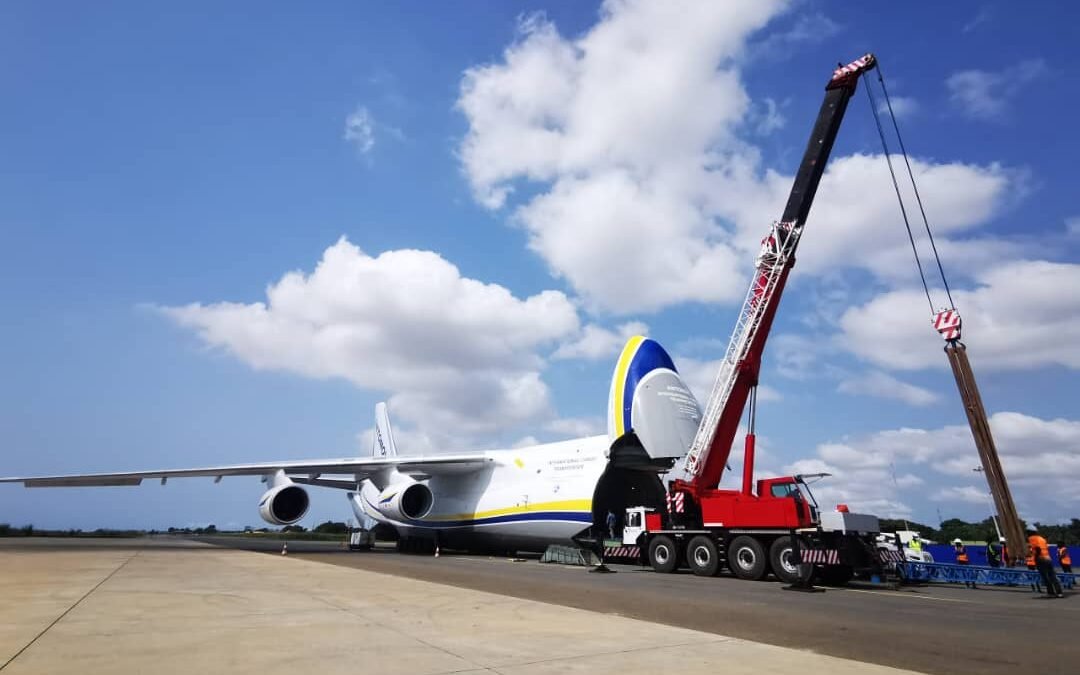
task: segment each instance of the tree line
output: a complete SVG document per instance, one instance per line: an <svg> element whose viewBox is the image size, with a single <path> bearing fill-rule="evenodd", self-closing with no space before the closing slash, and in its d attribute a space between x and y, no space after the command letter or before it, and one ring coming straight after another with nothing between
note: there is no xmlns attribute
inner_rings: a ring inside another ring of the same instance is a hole
<svg viewBox="0 0 1080 675"><path fill-rule="evenodd" d="M920 523L898 519L880 519L881 531L888 532L907 529L919 532L921 537L941 543L947 543L958 538L966 542L996 541L998 537L992 518L973 523L953 518L941 522L938 528ZM1031 523L1050 544L1080 545L1080 518L1074 518L1067 524L1044 524L1037 522ZM1027 525L1026 521L1021 521L1026 530Z"/></svg>

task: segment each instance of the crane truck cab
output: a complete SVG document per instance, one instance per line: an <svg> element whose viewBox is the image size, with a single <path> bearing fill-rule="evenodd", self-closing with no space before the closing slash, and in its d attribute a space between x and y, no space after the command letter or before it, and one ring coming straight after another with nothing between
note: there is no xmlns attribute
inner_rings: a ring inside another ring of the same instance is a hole
<svg viewBox="0 0 1080 675"><path fill-rule="evenodd" d="M622 533L622 542L624 546L636 546L642 534L650 530L656 531L662 529L662 516L656 509L642 506L634 506L626 509L624 525Z"/></svg>
<svg viewBox="0 0 1080 675"><path fill-rule="evenodd" d="M798 529L817 526L819 509L817 503L802 476L774 477L757 481L757 494L736 490L705 490L698 497L703 522L729 526Z"/></svg>

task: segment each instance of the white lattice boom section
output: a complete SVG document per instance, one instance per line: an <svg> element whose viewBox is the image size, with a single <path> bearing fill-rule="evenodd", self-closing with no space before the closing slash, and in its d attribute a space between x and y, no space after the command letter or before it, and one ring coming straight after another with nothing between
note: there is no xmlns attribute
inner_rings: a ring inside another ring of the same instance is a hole
<svg viewBox="0 0 1080 675"><path fill-rule="evenodd" d="M773 224L768 235L763 239L761 250L755 262L755 272L723 359L700 425L685 460L684 473L690 479L696 478L706 463L718 423L732 393L740 370L748 356L758 331L770 305L777 300L775 291L795 251L803 229L801 224L781 222Z"/></svg>

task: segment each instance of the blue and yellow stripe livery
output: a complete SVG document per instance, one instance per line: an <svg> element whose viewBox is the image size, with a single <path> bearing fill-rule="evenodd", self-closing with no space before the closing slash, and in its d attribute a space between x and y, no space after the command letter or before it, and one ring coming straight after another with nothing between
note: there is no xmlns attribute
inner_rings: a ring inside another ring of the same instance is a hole
<svg viewBox="0 0 1080 675"><path fill-rule="evenodd" d="M466 513L438 515L408 522L409 526L434 529L478 526L512 522L543 521L564 521L591 523L592 519L591 510L592 502L588 499L555 501ZM377 508L368 501L368 505L377 513Z"/></svg>
<svg viewBox="0 0 1080 675"><path fill-rule="evenodd" d="M658 368L662 368L677 372L672 359L658 342L642 336L634 336L628 340L621 353L616 365L609 397L608 426L610 440L613 441L632 430L631 416L634 393L639 382L650 372Z"/></svg>

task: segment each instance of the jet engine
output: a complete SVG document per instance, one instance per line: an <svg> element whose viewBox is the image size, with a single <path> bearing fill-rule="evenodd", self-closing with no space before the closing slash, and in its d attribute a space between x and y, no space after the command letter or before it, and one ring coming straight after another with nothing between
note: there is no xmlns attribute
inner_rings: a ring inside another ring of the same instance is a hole
<svg viewBox="0 0 1080 675"><path fill-rule="evenodd" d="M424 483L412 481L401 483L396 483L387 487L380 493L377 506L378 511L384 516L392 520L415 520L423 518L431 511L434 501L433 495L429 487Z"/></svg>
<svg viewBox="0 0 1080 675"><path fill-rule="evenodd" d="M259 513L263 520L274 525L290 525L300 520L305 514L309 506L309 496L303 488L289 481L275 486L270 489L264 494L259 503Z"/></svg>

